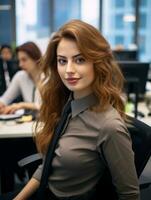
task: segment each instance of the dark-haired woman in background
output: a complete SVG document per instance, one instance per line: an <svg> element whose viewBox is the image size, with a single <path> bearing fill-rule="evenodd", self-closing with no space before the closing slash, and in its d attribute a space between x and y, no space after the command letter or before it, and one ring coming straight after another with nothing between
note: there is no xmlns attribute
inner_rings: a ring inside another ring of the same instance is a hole
<svg viewBox="0 0 151 200"><path fill-rule="evenodd" d="M13 113L18 110L21 109L38 110L40 102L39 103L40 96L38 90L38 83L40 79L41 75L41 71L40 67L39 62L41 58L41 51L35 43L31 42L27 42L16 48L16 52L19 60L19 65L22 70L17 72L14 76L8 88L4 94L0 98L0 114L8 114ZM33 148L29 146L27 147L23 140L18 141L14 140L9 145L8 151L5 147L7 143L1 144L1 149L5 149L5 155L2 162L1 162L0 166L3 170L2 171L2 188L3 192L12 191L14 184L14 173L15 171L21 180L22 180L24 176L24 170L20 169L17 165L17 161L23 157L27 154L27 155L31 153ZM24 101L17 103L12 103L16 98L21 95L23 100ZM21 152L18 152L18 148L19 150Z"/></svg>
<svg viewBox="0 0 151 200"><path fill-rule="evenodd" d="M0 97L0 113L2 114L6 114L13 113L18 110L21 109L26 109L35 110L39 109L39 107L38 100L39 96L37 88L41 73L39 62L41 58L41 52L37 45L35 43L31 42L27 42L17 48L16 50L19 62L19 65L22 70L16 73L11 82L9 87L5 93ZM11 104L15 98L19 96L20 94L23 98L23 102L15 103Z"/></svg>

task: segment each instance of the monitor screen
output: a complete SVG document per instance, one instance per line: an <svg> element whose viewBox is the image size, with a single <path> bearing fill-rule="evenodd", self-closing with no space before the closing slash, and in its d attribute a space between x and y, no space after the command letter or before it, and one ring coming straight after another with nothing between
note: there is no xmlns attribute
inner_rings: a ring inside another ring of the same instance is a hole
<svg viewBox="0 0 151 200"><path fill-rule="evenodd" d="M113 55L114 55L116 60L123 61L137 61L138 60L137 56L138 58L137 51L136 50L132 51L133 50L122 50L116 51L118 50L113 50Z"/></svg>
<svg viewBox="0 0 151 200"><path fill-rule="evenodd" d="M146 90L146 83L148 75L148 74L150 63L145 62L141 62L125 61L121 61L117 63L119 64L119 65L127 82L128 82L130 78L131 80L133 79L138 80L138 93L140 94L144 94ZM131 88L131 90L133 90L136 88ZM129 91L132 92L134 91Z"/></svg>

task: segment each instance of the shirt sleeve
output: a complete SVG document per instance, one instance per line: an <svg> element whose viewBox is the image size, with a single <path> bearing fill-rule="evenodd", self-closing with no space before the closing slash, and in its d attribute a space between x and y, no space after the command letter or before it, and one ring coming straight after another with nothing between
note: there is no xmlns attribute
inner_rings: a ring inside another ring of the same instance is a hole
<svg viewBox="0 0 151 200"><path fill-rule="evenodd" d="M120 200L138 200L140 199L139 194L139 185L136 171L134 161L134 153L132 149L132 144L130 136L127 129L125 125L122 121L118 120L114 122L113 123L114 119L112 122L108 122L105 126L101 134L100 133L101 136L98 142L99 149L100 148L102 148L107 165L112 177L112 181L116 189L119 199ZM100 155L101 153L102 151L100 151Z"/></svg>
<svg viewBox="0 0 151 200"><path fill-rule="evenodd" d="M34 173L32 177L39 181L40 182L42 174L43 166L43 164L41 164L41 166L40 164Z"/></svg>
<svg viewBox="0 0 151 200"><path fill-rule="evenodd" d="M17 73L16 73L11 82L8 88L5 92L0 98L0 102L1 102L7 105L9 104L22 93L20 91L20 86L19 81L20 77L19 74L20 76L19 72Z"/></svg>
<svg viewBox="0 0 151 200"><path fill-rule="evenodd" d="M44 164L45 160L45 156L43 156L42 160L43 158L42 164L40 164L34 173L32 177L39 181L40 182L42 174Z"/></svg>

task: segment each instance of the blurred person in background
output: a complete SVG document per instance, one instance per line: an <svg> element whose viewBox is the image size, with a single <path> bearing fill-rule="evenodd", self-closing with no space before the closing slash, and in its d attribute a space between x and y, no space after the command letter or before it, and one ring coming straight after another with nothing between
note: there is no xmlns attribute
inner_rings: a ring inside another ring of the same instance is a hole
<svg viewBox="0 0 151 200"><path fill-rule="evenodd" d="M1 83L2 85L0 89L0 95L2 95L5 91L7 87L8 87L11 80L14 74L15 74L18 69L18 68L14 70L15 69L10 69L8 66L8 62L12 60L13 58L13 51L10 45L6 44L3 44L0 48L0 69L1 67L0 71L1 75L0 73L0 82L4 82L6 83Z"/></svg>
<svg viewBox="0 0 151 200"><path fill-rule="evenodd" d="M0 56L3 60L4 61L8 61L12 59L13 57L13 51L10 45L6 44L5 44L1 46L0 51Z"/></svg>
<svg viewBox="0 0 151 200"><path fill-rule="evenodd" d="M41 74L41 71L39 62L41 58L41 52L37 45L35 43L31 42L27 42L16 48L16 51L19 62L19 66L22 70L16 73L11 82L8 88L4 94L0 97L0 114L10 114L14 113L18 110L22 109L37 110L39 109L38 99L40 98L39 95L38 89L37 89ZM22 102L16 103L11 104L15 98L16 98L20 95L21 95L23 100Z"/></svg>
<svg viewBox="0 0 151 200"><path fill-rule="evenodd" d="M17 47L16 51L19 61L19 65L22 70L18 71L14 76L8 88L4 94L0 98L0 114L6 114L13 113L20 109L25 109L37 111L39 108L39 100L40 96L38 90L38 86L41 75L41 69L39 64L41 57L41 51L35 43L31 42L27 42ZM12 140L15 144L15 149L12 142L9 143L9 148L12 151L5 151L3 162L0 163L0 168L2 169L1 173L2 181L2 191L7 192L13 190L14 186L14 173L16 173L21 181L23 181L25 175L24 173L24 169L20 169L17 164L17 161L27 155L30 151L30 146L27 147L27 145L24 141ZM23 100L22 102L12 103L17 96L21 95ZM2 143L1 146L6 145ZM5 148L0 147L4 150ZM18 149L20 150L18 153Z"/></svg>

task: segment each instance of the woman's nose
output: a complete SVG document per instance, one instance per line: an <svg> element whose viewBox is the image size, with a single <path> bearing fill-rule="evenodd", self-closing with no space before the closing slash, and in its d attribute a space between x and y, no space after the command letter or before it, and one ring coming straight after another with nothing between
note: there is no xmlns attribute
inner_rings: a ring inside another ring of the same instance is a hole
<svg viewBox="0 0 151 200"><path fill-rule="evenodd" d="M66 73L74 73L75 71L75 67L73 62L72 61L68 61L67 65L66 66Z"/></svg>

